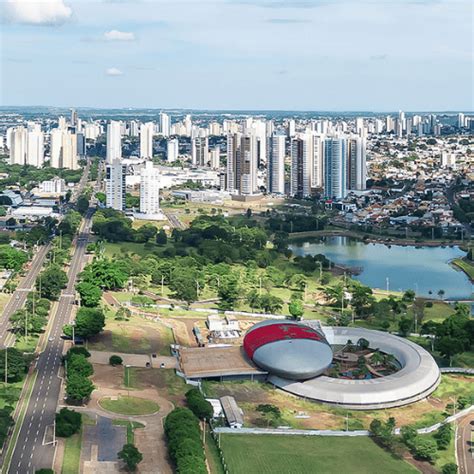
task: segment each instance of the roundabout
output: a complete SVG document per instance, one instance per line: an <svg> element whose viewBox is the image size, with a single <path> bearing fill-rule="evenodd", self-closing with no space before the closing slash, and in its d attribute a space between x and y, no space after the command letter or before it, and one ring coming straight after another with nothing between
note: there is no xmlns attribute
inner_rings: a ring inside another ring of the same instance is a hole
<svg viewBox="0 0 474 474"><path fill-rule="evenodd" d="M268 381L278 388L297 396L323 403L358 410L382 409L403 406L424 399L434 391L440 382L440 370L432 356L425 349L410 341L384 332L359 328L337 327L323 327L322 331L328 344L332 346L345 346L349 340L354 341L365 339L370 343L370 347L386 354L392 354L400 366L399 370L392 374L376 378L358 379L337 378L321 375L304 380L295 380L295 377L282 377L279 370L275 371L269 370ZM309 355L305 353L304 360L308 360ZM258 361L253 360L258 366Z"/></svg>

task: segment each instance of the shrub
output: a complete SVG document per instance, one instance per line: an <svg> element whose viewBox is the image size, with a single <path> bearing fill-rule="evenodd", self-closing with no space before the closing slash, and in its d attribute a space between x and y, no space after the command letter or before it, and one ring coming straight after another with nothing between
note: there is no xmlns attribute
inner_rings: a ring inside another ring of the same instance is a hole
<svg viewBox="0 0 474 474"><path fill-rule="evenodd" d="M199 426L199 421L192 411L187 408L176 408L166 417L164 427L167 440L169 455L176 465L179 474L207 474L207 469L205 463L205 457Z"/></svg>
<svg viewBox="0 0 474 474"><path fill-rule="evenodd" d="M457 474L458 470L457 465L454 463L448 463L442 466L442 474Z"/></svg>
<svg viewBox="0 0 474 474"><path fill-rule="evenodd" d="M74 411L66 408L62 408L59 413L56 414L56 424L55 426L56 436L63 437L69 437L76 433L80 430L82 423L82 418L81 414Z"/></svg>
<svg viewBox="0 0 474 474"><path fill-rule="evenodd" d="M200 390L196 388L193 388L185 394L188 406L194 414L200 419L211 419L213 415L213 409L211 404L205 399Z"/></svg>
<svg viewBox="0 0 474 474"><path fill-rule="evenodd" d="M122 365L123 361L121 357L117 355L112 355L109 359L109 364L113 366Z"/></svg>
<svg viewBox="0 0 474 474"><path fill-rule="evenodd" d="M445 423L438 429L434 435L435 441L436 439L437 446L439 450L446 450L450 443L452 436L452 429L451 424Z"/></svg>

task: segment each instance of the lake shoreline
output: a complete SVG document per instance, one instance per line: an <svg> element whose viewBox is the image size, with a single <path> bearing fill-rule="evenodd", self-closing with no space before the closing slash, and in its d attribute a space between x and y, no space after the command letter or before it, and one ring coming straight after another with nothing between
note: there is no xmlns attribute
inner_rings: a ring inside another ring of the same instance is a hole
<svg viewBox="0 0 474 474"><path fill-rule="evenodd" d="M310 238L333 237L349 237L359 240L364 243L375 243L385 245L387 246L394 245L405 247L450 247L456 246L461 248L466 243L461 241L435 241L425 240L421 242L411 239L405 239L386 237L378 237L367 234L361 235L360 233L348 230L329 230L313 231L295 232L289 234L289 240L294 241Z"/></svg>

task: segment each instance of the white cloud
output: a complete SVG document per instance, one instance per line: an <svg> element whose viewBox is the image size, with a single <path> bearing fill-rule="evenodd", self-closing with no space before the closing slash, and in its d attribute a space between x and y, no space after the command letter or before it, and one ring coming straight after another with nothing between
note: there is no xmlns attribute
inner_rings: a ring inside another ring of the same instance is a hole
<svg viewBox="0 0 474 474"><path fill-rule="evenodd" d="M132 32L125 32L116 30L112 30L104 33L104 38L108 41L134 41L135 39L135 34Z"/></svg>
<svg viewBox="0 0 474 474"><path fill-rule="evenodd" d="M111 76L119 76L123 75L123 73L120 69L113 67L106 69L106 75Z"/></svg>
<svg viewBox="0 0 474 474"><path fill-rule="evenodd" d="M65 4L64 0L6 0L4 7L7 20L17 23L36 25L57 25L62 24L71 19L73 12L71 8Z"/></svg>

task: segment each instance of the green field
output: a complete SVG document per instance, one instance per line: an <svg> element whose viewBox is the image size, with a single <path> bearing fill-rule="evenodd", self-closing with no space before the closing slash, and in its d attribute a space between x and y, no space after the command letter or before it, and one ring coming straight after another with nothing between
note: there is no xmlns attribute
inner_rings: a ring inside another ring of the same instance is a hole
<svg viewBox="0 0 474 474"><path fill-rule="evenodd" d="M65 440L65 447L63 460L61 474L78 474L80 466L80 457L82 441L82 427L79 432L73 435Z"/></svg>
<svg viewBox="0 0 474 474"><path fill-rule="evenodd" d="M252 473L267 474L299 474L303 473L326 474L364 474L377 473L392 474L414 473L419 472L414 467L402 460L396 458L379 447L369 437L316 437L263 435L221 435L221 446L230 472L234 474L247 474Z"/></svg>
<svg viewBox="0 0 474 474"><path fill-rule="evenodd" d="M130 396L120 396L116 399L104 398L99 401L99 405L104 409L118 414L129 415L145 415L154 413L159 410L159 406L153 401Z"/></svg>

